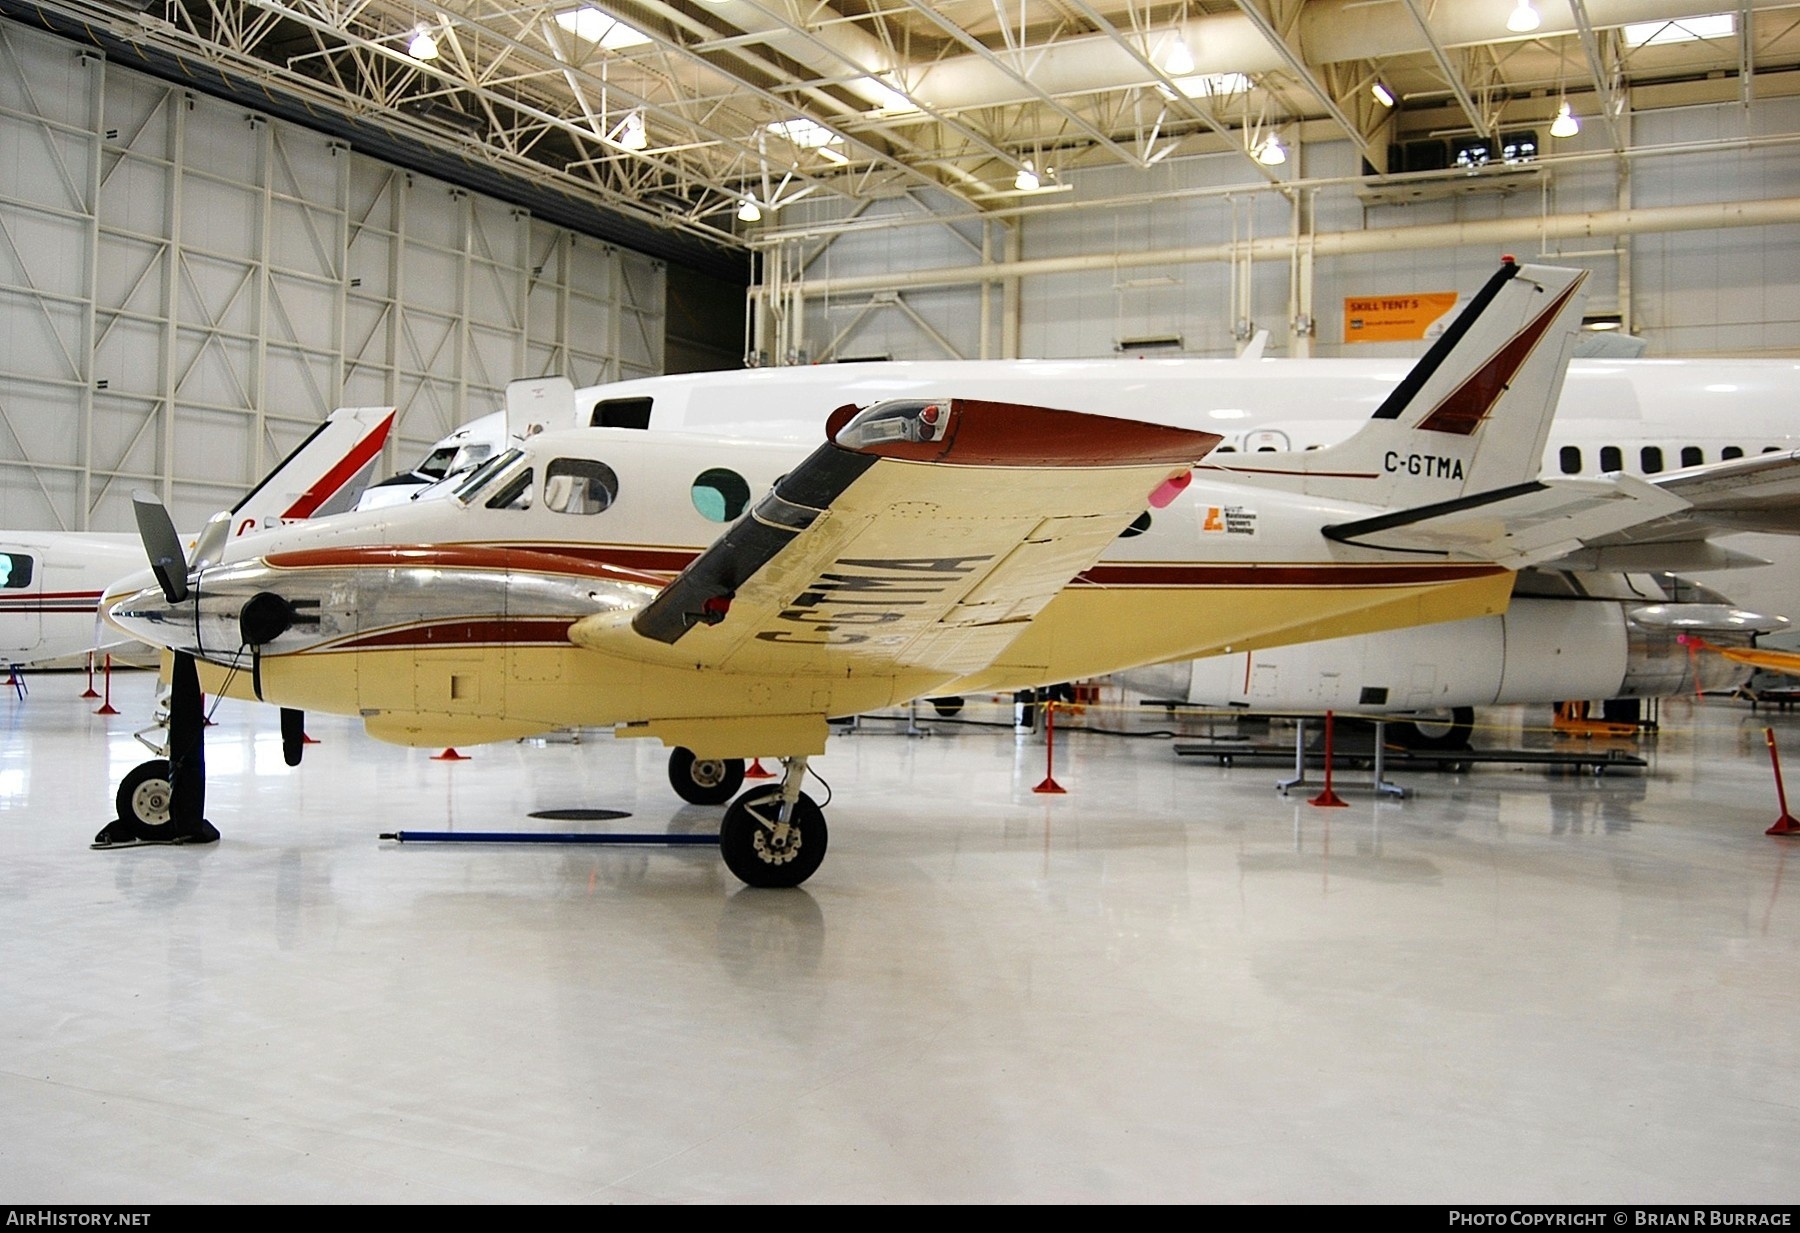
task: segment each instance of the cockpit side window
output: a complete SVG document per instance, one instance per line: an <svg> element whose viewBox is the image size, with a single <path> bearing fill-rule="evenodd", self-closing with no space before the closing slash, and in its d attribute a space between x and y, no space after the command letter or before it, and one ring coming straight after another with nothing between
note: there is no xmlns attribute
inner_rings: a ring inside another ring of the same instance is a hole
<svg viewBox="0 0 1800 1233"><path fill-rule="evenodd" d="M415 469L415 473L439 480L449 473L451 463L459 450L454 446L445 446L433 450Z"/></svg>
<svg viewBox="0 0 1800 1233"><path fill-rule="evenodd" d="M557 458L546 467L545 504L550 510L560 513L583 515L603 512L613 503L618 491L617 474L605 463L587 459Z"/></svg>
<svg viewBox="0 0 1800 1233"><path fill-rule="evenodd" d="M499 484L498 489L485 503L488 509L528 509L532 503L534 468L527 467L508 476Z"/></svg>
<svg viewBox="0 0 1800 1233"><path fill-rule="evenodd" d="M501 472L522 456L522 452L516 449L507 451L489 459L468 475L455 490L454 497L466 504L472 501L479 492Z"/></svg>

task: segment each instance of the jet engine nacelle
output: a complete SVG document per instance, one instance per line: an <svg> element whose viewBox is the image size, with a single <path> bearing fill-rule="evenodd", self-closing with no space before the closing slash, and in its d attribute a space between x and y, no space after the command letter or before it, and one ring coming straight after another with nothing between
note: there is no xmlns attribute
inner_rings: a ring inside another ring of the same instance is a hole
<svg viewBox="0 0 1800 1233"><path fill-rule="evenodd" d="M1729 689L1745 681L1749 670L1715 655L1692 655L1677 638L1686 629L1716 644L1747 645L1749 636L1720 605L1633 602L1515 597L1504 615L1230 655L1134 670L1116 677L1123 685L1151 697L1264 711L1402 712L1509 703L1667 696L1695 691Z"/></svg>

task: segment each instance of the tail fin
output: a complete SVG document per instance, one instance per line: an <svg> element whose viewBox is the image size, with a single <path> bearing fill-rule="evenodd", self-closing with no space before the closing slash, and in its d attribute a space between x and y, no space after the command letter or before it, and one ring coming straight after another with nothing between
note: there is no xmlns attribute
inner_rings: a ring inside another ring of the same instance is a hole
<svg viewBox="0 0 1800 1233"><path fill-rule="evenodd" d="M231 538L262 528L352 508L370 477L395 418L394 407L337 409L231 510Z"/></svg>
<svg viewBox="0 0 1800 1233"><path fill-rule="evenodd" d="M1536 478L1583 310L1586 271L1515 263L1509 258L1354 436L1336 445L1310 451L1209 457L1202 468L1320 497L1383 506L1416 506L1511 486Z"/></svg>

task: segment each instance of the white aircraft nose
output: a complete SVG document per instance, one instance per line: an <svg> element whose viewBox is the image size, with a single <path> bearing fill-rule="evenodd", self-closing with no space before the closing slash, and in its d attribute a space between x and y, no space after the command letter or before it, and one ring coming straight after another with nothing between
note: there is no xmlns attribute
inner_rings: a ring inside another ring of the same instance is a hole
<svg viewBox="0 0 1800 1233"><path fill-rule="evenodd" d="M108 588L101 607L107 623L136 640L167 649L183 649L180 644L194 642L194 599L190 598L177 605L169 603L151 571L146 569L118 581Z"/></svg>

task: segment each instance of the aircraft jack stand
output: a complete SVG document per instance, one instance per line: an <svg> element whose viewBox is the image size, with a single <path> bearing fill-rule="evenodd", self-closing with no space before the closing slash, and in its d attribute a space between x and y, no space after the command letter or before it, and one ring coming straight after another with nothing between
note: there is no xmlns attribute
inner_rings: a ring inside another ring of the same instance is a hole
<svg viewBox="0 0 1800 1233"><path fill-rule="evenodd" d="M9 676L7 684L14 689L19 699L23 700L29 691L25 683L22 675L17 665L9 665Z"/></svg>
<svg viewBox="0 0 1800 1233"><path fill-rule="evenodd" d="M1372 786L1378 795L1387 795L1399 799L1406 799L1409 789L1388 780L1385 775L1385 720L1373 720L1374 728L1374 739L1372 773ZM1305 742L1306 721L1303 716L1296 719L1295 754L1295 773L1293 777L1277 781L1276 786L1279 795L1286 796L1291 788L1307 783L1306 766L1307 751Z"/></svg>

